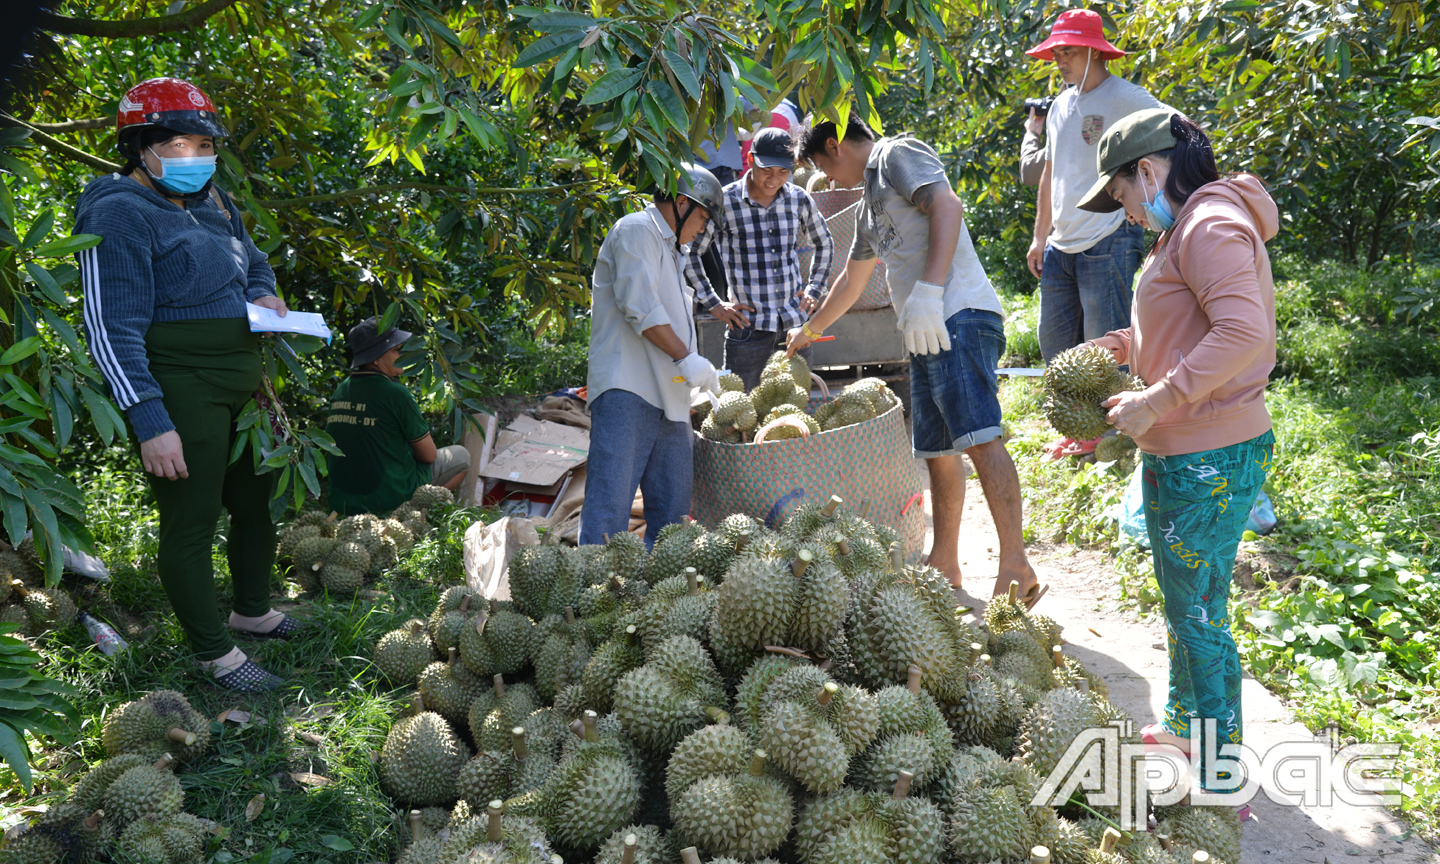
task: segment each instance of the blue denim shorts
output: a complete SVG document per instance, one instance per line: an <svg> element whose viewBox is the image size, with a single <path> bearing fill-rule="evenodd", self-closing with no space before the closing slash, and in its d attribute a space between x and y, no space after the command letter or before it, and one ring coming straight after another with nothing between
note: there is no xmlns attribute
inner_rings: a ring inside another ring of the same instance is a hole
<svg viewBox="0 0 1440 864"><path fill-rule="evenodd" d="M958 454L969 448L998 439L1002 434L996 370L1006 343L1001 315L985 310L963 309L945 321L952 345L950 350L928 355L912 355L910 362L911 382L912 441L915 457L932 458Z"/></svg>

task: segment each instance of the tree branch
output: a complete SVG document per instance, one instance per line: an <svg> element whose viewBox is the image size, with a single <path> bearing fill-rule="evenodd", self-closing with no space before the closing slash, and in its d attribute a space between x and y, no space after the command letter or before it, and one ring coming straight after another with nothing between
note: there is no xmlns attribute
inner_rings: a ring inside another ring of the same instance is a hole
<svg viewBox="0 0 1440 864"><path fill-rule="evenodd" d="M401 182L362 187L338 192L272 200L257 199L255 203L268 209L281 209L333 202L380 193L407 190L448 193L500 195L546 194L572 188L591 185L600 181L590 180L580 182L541 187L476 187L472 191L469 187L418 182Z"/></svg>
<svg viewBox="0 0 1440 864"><path fill-rule="evenodd" d="M43 10L39 12L39 24L41 28L53 32L72 35L106 38L126 38L152 36L174 31L192 29L202 24L211 16L235 4L239 0L209 0L196 7L171 15L134 19L113 20L81 18L60 15Z"/></svg>
<svg viewBox="0 0 1440 864"><path fill-rule="evenodd" d="M94 118L68 121L59 123L44 123L29 121L28 124L32 129L51 134L60 134L81 131L108 129L116 123L114 116Z"/></svg>
<svg viewBox="0 0 1440 864"><path fill-rule="evenodd" d="M51 151L66 158L82 163L103 172L114 172L120 169L120 165L76 148L54 138L32 125L19 120L7 114L0 113L0 125L27 129L31 131L30 139Z"/></svg>

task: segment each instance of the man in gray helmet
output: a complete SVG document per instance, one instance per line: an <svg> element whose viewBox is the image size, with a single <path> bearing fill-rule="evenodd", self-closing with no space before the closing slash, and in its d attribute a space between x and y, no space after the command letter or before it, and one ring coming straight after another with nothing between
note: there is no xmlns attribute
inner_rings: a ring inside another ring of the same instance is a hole
<svg viewBox="0 0 1440 864"><path fill-rule="evenodd" d="M643 492L647 546L651 546L662 527L680 520L689 512L692 482L692 432L689 420L692 391L719 392L718 372L699 354L692 314L694 295L682 278L683 245L693 241L721 208L721 185L707 169L684 163L675 196L659 191L645 210L624 216L611 228L597 256L592 285L592 311L587 390L592 426L579 543L602 544L606 536L627 530L636 488Z"/></svg>

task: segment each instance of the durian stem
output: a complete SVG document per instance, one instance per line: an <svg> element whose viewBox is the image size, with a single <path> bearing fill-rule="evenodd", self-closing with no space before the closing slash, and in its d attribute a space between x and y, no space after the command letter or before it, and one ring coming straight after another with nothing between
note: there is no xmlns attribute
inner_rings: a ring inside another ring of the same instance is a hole
<svg viewBox="0 0 1440 864"><path fill-rule="evenodd" d="M447 666L453 667L457 658L457 650L453 645L448 649Z"/></svg>
<svg viewBox="0 0 1440 864"><path fill-rule="evenodd" d="M626 627L624 639L627 646L633 646L636 642L638 630L636 625L631 624Z"/></svg>
<svg viewBox="0 0 1440 864"><path fill-rule="evenodd" d="M819 691L816 696L817 702L822 706L828 706L838 691L838 686L833 682L826 682Z"/></svg>
<svg viewBox="0 0 1440 864"><path fill-rule="evenodd" d="M872 504L872 499L868 498L863 498L857 510L857 515L863 519L867 518Z"/></svg>
<svg viewBox="0 0 1440 864"><path fill-rule="evenodd" d="M716 725L728 725L730 718L728 713L719 707L714 706L710 706L705 709L706 716Z"/></svg>
<svg viewBox="0 0 1440 864"><path fill-rule="evenodd" d="M801 549L797 554L796 558L792 563L791 570L794 577L798 579L803 577L807 569L814 560L814 553L807 549Z"/></svg>
<svg viewBox="0 0 1440 864"><path fill-rule="evenodd" d="M602 533L602 544L608 544L610 537L610 533Z"/></svg>
<svg viewBox="0 0 1440 864"><path fill-rule="evenodd" d="M1052 660L1056 669L1063 668L1064 664L1064 657L1062 647L1057 645L1052 647Z"/></svg>
<svg viewBox="0 0 1440 864"><path fill-rule="evenodd" d="M28 597L31 592L19 579L12 579L10 584L13 591L22 599Z"/></svg>
<svg viewBox="0 0 1440 864"><path fill-rule="evenodd" d="M848 557L851 553L849 544L847 538L842 537L837 542L837 550L842 557Z"/></svg>
<svg viewBox="0 0 1440 864"><path fill-rule="evenodd" d="M1012 606L1017 604L1019 586L1018 585L1018 581L1012 581L1009 586L1007 596L1008 601Z"/></svg>
<svg viewBox="0 0 1440 864"><path fill-rule="evenodd" d="M1083 694L1088 693L1090 689L1090 683L1088 679L1082 678L1077 680L1076 685L1077 689Z"/></svg>
<svg viewBox="0 0 1440 864"><path fill-rule="evenodd" d="M1191 864L1209 864L1211 857L1207 851L1203 850L1197 850L1192 855Z"/></svg>
<svg viewBox="0 0 1440 864"><path fill-rule="evenodd" d="M520 726L516 726L512 728L512 740L514 756L517 762L523 762L528 756L528 750L526 742L526 732L524 728Z"/></svg>
<svg viewBox="0 0 1440 864"><path fill-rule="evenodd" d="M175 760L173 755L167 752L163 754L153 763L153 767L158 770L162 770L168 768Z"/></svg>
<svg viewBox="0 0 1440 864"><path fill-rule="evenodd" d="M498 602L493 598L488 599L487 609L490 614L494 614L498 609Z"/></svg>
<svg viewBox="0 0 1440 864"><path fill-rule="evenodd" d="M737 554L741 552L748 546L751 541L751 533L747 530L741 532L737 537L735 544L735 551Z"/></svg>
<svg viewBox="0 0 1440 864"><path fill-rule="evenodd" d="M573 607L568 605L563 608L564 618L568 625L573 625L575 622L575 613Z"/></svg>
<svg viewBox="0 0 1440 864"><path fill-rule="evenodd" d="M167 736L170 740L182 743L187 747L195 745L196 737L194 733L179 727L173 727L167 731Z"/></svg>
<svg viewBox="0 0 1440 864"><path fill-rule="evenodd" d="M503 699L506 692L506 687L503 674L497 673L493 678L494 691L497 699Z"/></svg>
<svg viewBox="0 0 1440 864"><path fill-rule="evenodd" d="M473 599L473 595L467 593L462 599L458 610L463 613L467 613Z"/></svg>
<svg viewBox="0 0 1440 864"><path fill-rule="evenodd" d="M983 646L979 643L970 643L970 652L969 665L973 666L976 664L983 652Z"/></svg>
<svg viewBox="0 0 1440 864"><path fill-rule="evenodd" d="M418 715L425 712L425 707L424 700L422 694L416 693L412 699L412 704L415 714Z"/></svg>
<svg viewBox="0 0 1440 864"><path fill-rule="evenodd" d="M621 860L621 864L634 864L637 851L638 841L638 836L632 833L625 836Z"/></svg>
<svg viewBox="0 0 1440 864"><path fill-rule="evenodd" d="M502 824L503 808L503 801L498 798L489 802L487 809L488 822L487 829L487 839L491 842L498 842L504 839L504 833Z"/></svg>
<svg viewBox="0 0 1440 864"><path fill-rule="evenodd" d="M565 864L563 857L557 854L552 854L549 860L549 864Z"/></svg>
<svg viewBox="0 0 1440 864"><path fill-rule="evenodd" d="M914 778L914 773L902 769L898 774L897 780L891 796L895 800L904 800L907 796Z"/></svg>
<svg viewBox="0 0 1440 864"><path fill-rule="evenodd" d="M903 553L898 543L892 543L890 547L891 565L893 570L898 571L902 570L904 566L904 560Z"/></svg>
<svg viewBox="0 0 1440 864"><path fill-rule="evenodd" d="M96 811L84 820L83 825L86 831L93 831L98 828L104 815L104 809Z"/></svg>
<svg viewBox="0 0 1440 864"><path fill-rule="evenodd" d="M593 743L598 742L598 713L592 710L586 710L582 717L582 721L584 729L584 738L589 743Z"/></svg>
<svg viewBox="0 0 1440 864"><path fill-rule="evenodd" d="M802 650L784 646L766 645L763 649L769 653L780 654L793 657L804 660L808 660L812 659Z"/></svg>
<svg viewBox="0 0 1440 864"><path fill-rule="evenodd" d="M475 622L475 630L478 635L483 635L485 626L488 621L489 614L486 610L482 610L477 616Z"/></svg>
<svg viewBox="0 0 1440 864"><path fill-rule="evenodd" d="M573 734L583 740L585 739L585 730L583 722L577 718L576 720L572 721L569 727Z"/></svg>
<svg viewBox="0 0 1440 864"><path fill-rule="evenodd" d="M838 496L832 495L822 509L821 514L828 518L833 517L839 506L843 503L843 499Z"/></svg>
<svg viewBox="0 0 1440 864"><path fill-rule="evenodd" d="M762 776L767 755L765 750L757 748L753 753L751 762L749 768L749 773L754 776Z"/></svg>
<svg viewBox="0 0 1440 864"><path fill-rule="evenodd" d="M920 688L923 673L921 669L918 665L911 664L908 668L907 673L907 689L913 694L918 695Z"/></svg>
<svg viewBox="0 0 1440 864"><path fill-rule="evenodd" d="M609 574L608 585L610 590L617 593L621 591L623 587L617 574L613 572Z"/></svg>
<svg viewBox="0 0 1440 864"><path fill-rule="evenodd" d="M687 582L687 596L695 596L699 594L699 574L695 567L686 567L684 570Z"/></svg>
<svg viewBox="0 0 1440 864"><path fill-rule="evenodd" d="M834 668L834 661L831 659L825 659L818 667L820 670L827 673Z"/></svg>
<svg viewBox="0 0 1440 864"><path fill-rule="evenodd" d="M989 665L992 660L991 656L988 654L981 654L979 659L982 664Z"/></svg>
<svg viewBox="0 0 1440 864"><path fill-rule="evenodd" d="M420 841L422 833L422 823L423 815L421 811L417 809L412 809L409 813L409 822L412 842Z"/></svg>
<svg viewBox="0 0 1440 864"><path fill-rule="evenodd" d="M1031 848L1030 859L1030 864L1051 864L1051 854L1049 849L1044 846L1036 846Z"/></svg>
<svg viewBox="0 0 1440 864"><path fill-rule="evenodd" d="M1100 851L1104 854L1112 854L1121 837L1120 832L1113 827L1107 827L1103 834L1100 846Z"/></svg>
<svg viewBox="0 0 1440 864"><path fill-rule="evenodd" d="M424 625L417 621L415 621L410 625L411 634L417 636L424 632Z"/></svg>
<svg viewBox="0 0 1440 864"><path fill-rule="evenodd" d="M681 851L681 856L683 864L701 864L701 860L698 851L695 847L691 846L686 848Z"/></svg>
<svg viewBox="0 0 1440 864"><path fill-rule="evenodd" d="M1156 838L1164 851L1170 851L1173 847L1173 839L1167 834L1156 833Z"/></svg>

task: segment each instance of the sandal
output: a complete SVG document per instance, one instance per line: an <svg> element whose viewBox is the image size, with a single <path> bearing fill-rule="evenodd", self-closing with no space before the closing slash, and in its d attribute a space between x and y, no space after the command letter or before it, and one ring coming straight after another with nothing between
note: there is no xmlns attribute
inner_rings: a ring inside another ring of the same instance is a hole
<svg viewBox="0 0 1440 864"><path fill-rule="evenodd" d="M252 660L247 659L242 665L233 670L222 675L213 677L214 683L221 688L238 692L263 692L275 689L284 683L283 679L266 671Z"/></svg>
<svg viewBox="0 0 1440 864"><path fill-rule="evenodd" d="M304 629L305 625L301 620L282 613L282 619L274 628L265 632L258 632L245 630L231 627L232 632L255 639L277 639L288 640Z"/></svg>

